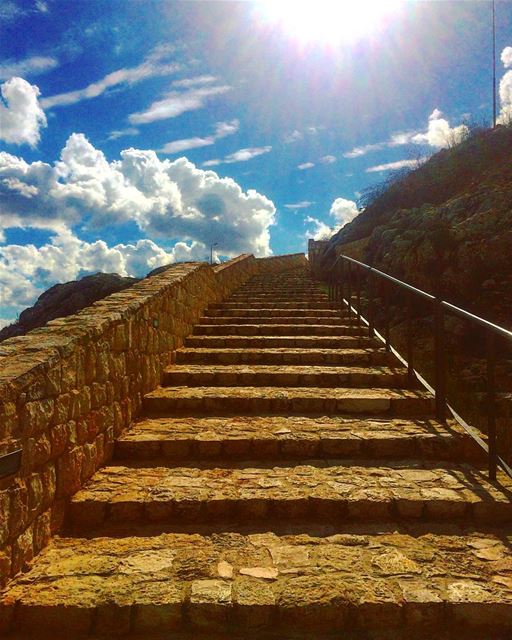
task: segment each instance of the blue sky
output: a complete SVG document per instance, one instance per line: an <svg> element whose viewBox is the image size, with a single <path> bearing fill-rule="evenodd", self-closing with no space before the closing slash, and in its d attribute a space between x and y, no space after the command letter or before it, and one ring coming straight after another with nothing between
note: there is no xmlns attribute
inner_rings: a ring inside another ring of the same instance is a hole
<svg viewBox="0 0 512 640"><path fill-rule="evenodd" d="M138 276L172 260L205 259L213 242L219 258L246 252L264 255L304 251L307 237L322 237L355 217L359 193L402 167L411 166L465 134L465 123L491 123L491 2L363 2L283 2L278 16L262 2L87 0L4 0L0 8L0 226L0 326L9 322L49 286L100 270ZM512 106L512 2L497 2L497 72L504 118Z"/></svg>

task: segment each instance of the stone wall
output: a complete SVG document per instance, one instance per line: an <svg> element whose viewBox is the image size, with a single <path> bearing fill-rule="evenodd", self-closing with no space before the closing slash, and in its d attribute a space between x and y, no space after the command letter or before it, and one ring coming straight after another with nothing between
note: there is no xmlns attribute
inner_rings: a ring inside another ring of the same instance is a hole
<svg viewBox="0 0 512 640"><path fill-rule="evenodd" d="M213 267L200 263L178 264L121 292L111 295L74 315L54 320L24 336L8 339L0 345L0 455L21 447L23 451L21 468L18 474L0 480L0 586L25 567L32 557L40 551L63 522L68 497L77 491L112 454L114 441L139 413L144 395L159 385L163 371L208 304L220 301L253 275L287 270L306 264L303 253L272 258L256 259L251 255L243 255L227 263Z"/></svg>

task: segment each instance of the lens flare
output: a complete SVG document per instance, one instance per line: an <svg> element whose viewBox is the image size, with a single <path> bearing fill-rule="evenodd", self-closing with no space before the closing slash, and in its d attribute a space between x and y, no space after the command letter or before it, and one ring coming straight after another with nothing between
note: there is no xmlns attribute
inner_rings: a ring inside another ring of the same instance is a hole
<svg viewBox="0 0 512 640"><path fill-rule="evenodd" d="M383 27L405 0L259 0L256 4L258 12L262 19L278 26L292 37L303 42L322 42L326 44L335 44L357 40L374 31Z"/></svg>

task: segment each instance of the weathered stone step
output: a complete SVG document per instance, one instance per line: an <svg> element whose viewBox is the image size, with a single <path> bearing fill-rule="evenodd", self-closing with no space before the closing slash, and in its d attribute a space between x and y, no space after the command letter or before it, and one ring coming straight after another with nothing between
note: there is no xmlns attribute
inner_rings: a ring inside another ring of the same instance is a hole
<svg viewBox="0 0 512 640"><path fill-rule="evenodd" d="M334 316L320 319L316 316L278 316L276 317L269 314L268 316L263 314L256 316L249 317L239 316L233 316L229 317L223 316L204 316L197 322L200 325L246 324L254 324L256 319L261 323L266 325L271 324L291 324L324 325L336 325L347 326L348 319L340 316Z"/></svg>
<svg viewBox="0 0 512 640"><path fill-rule="evenodd" d="M510 586L510 542L492 533L462 532L416 535L405 532L359 533L336 531L289 535L270 533L248 534L232 532L210 535L167 533L151 536L136 528L125 538L105 537L97 539L55 538L39 557L30 572L13 583L0 602L0 620L19 638L84 638L112 637L179 638L229 638L318 639L329 637L390 638L401 640L408 638L461 638L503 640L512 634L512 590Z"/></svg>
<svg viewBox="0 0 512 640"><path fill-rule="evenodd" d="M260 309L271 309L276 308L280 309L291 308L297 308L297 302L283 302L273 303L265 301L266 302L253 302L249 303L243 302L231 302L227 301L220 303L212 303L209 308L214 309L243 309L247 308ZM340 303L329 302L325 302L301 302L300 308L305 309L313 309L317 310L328 309L340 309Z"/></svg>
<svg viewBox="0 0 512 640"><path fill-rule="evenodd" d="M396 363L394 356L383 348L365 349L301 349L279 348L213 349L189 348L184 347L176 352L176 363L181 364L187 363L206 364L281 364L294 365L298 364L307 365L390 365Z"/></svg>
<svg viewBox="0 0 512 640"><path fill-rule="evenodd" d="M204 316L215 317L266 317L270 316L275 317L310 317L312 313L311 310L302 308L286 308L282 309L276 308L260 308L256 309L242 308L225 309L219 308L212 309L211 307L204 311ZM330 318L338 318L349 317L345 311L337 309L323 309L314 311L314 315L319 319Z"/></svg>
<svg viewBox="0 0 512 640"><path fill-rule="evenodd" d="M292 291L289 286L284 286L279 288L275 287L270 288L268 287L244 287L232 293L231 296L244 295L269 295L273 293L279 295L312 294L318 294L327 295L327 292L322 288L311 286L295 286Z"/></svg>
<svg viewBox="0 0 512 640"><path fill-rule="evenodd" d="M310 348L336 349L353 348L367 348L379 345L376 340L363 335L359 336L276 336L271 335L263 336L189 336L184 341L186 347L201 348L299 348L305 349Z"/></svg>
<svg viewBox="0 0 512 640"><path fill-rule="evenodd" d="M384 389L363 389L300 387L281 388L267 387L197 387L193 388L181 387L161 387L147 394L144 399L144 406L149 415L174 413L180 411L188 414L210 412L218 415L249 413L263 414L270 413L283 413L290 414L327 413L390 414L396 416L430 416L434 406L433 398L425 392L412 390Z"/></svg>
<svg viewBox="0 0 512 640"><path fill-rule="evenodd" d="M193 335L264 335L315 336L342 336L367 334L368 330L364 326L359 327L355 324L332 325L312 324L265 324L263 322L255 324L242 324L240 325L228 323L218 325L206 324L196 324L193 329Z"/></svg>
<svg viewBox="0 0 512 640"><path fill-rule="evenodd" d="M512 521L511 484L510 478L503 488L487 480L485 475L468 464L445 463L441 468L433 461L402 460L398 462L342 460L303 460L299 466L290 466L285 463L274 466L251 461L235 463L230 460L217 466L204 463L193 467L122 465L110 465L99 470L86 485L71 498L68 511L70 528L78 533L107 522L166 522L170 524L209 523L216 521L255 522L274 519L286 521L296 519L306 522L344 522L366 520L412 519L425 521L454 520L472 521L478 524L499 526Z"/></svg>
<svg viewBox="0 0 512 640"><path fill-rule="evenodd" d="M315 366L287 365L210 365L174 364L164 370L162 385L174 387L184 385L191 387L211 386L234 387L302 387L311 386L319 388L341 387L378 388L376 387L404 388L408 386L407 371L402 367Z"/></svg>
<svg viewBox="0 0 512 640"><path fill-rule="evenodd" d="M307 293L300 294L295 292L287 294L279 294L275 292L263 295L263 294L256 295L252 294L234 294L227 299L226 302L264 302L268 301L273 302L297 302L298 306L305 302L329 302L327 295L322 293Z"/></svg>
<svg viewBox="0 0 512 640"><path fill-rule="evenodd" d="M445 427L434 420L414 420L345 416L272 416L200 417L145 418L139 421L115 442L115 459L148 460L166 459L170 460L239 459L280 460L322 457L343 457L375 459L388 458L411 458L445 460L479 460L477 446L455 423Z"/></svg>

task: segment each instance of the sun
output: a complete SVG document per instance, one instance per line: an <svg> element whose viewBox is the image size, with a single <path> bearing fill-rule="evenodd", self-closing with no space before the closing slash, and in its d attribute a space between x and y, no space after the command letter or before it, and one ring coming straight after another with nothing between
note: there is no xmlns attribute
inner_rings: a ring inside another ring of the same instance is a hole
<svg viewBox="0 0 512 640"><path fill-rule="evenodd" d="M327 44L335 44L343 42L357 40L375 30L383 27L405 0L257 0L256 5L260 16L264 20L277 25L294 38L303 42L321 42Z"/></svg>

